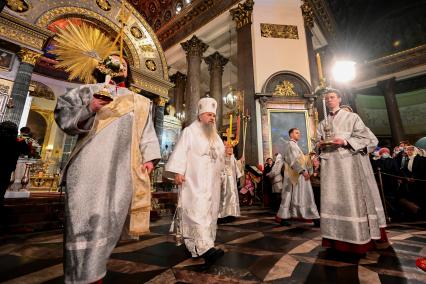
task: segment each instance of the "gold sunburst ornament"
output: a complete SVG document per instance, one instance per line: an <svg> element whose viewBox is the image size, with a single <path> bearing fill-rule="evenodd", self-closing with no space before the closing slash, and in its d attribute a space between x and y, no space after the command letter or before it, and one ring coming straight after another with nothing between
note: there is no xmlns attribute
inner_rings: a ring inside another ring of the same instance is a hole
<svg viewBox="0 0 426 284"><path fill-rule="evenodd" d="M93 70L99 66L108 56L115 53L120 53L114 47L112 50L112 41L103 33L100 30L85 23L77 26L70 21L66 28L59 30L56 39L57 43L56 48L53 52L58 56L59 63L55 67L63 68L70 73L69 80L78 78L86 83L95 83L95 79L92 75Z"/></svg>

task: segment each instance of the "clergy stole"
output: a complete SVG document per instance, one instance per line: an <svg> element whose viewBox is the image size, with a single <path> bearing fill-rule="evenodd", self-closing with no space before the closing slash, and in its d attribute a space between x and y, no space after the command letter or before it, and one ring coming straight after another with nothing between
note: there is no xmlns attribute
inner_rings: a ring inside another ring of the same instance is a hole
<svg viewBox="0 0 426 284"><path fill-rule="evenodd" d="M143 131L146 124L150 109L150 102L148 98L132 93L117 97L110 103L97 112L94 123L92 128L86 136L78 142L74 150L69 159L69 161L83 148L86 143L111 123L117 119L133 111L132 137L131 146L131 164L133 191L130 210L129 235L133 237L137 237L145 233L149 233L149 226L151 203L150 178L147 172L142 169L142 155L139 146Z"/></svg>

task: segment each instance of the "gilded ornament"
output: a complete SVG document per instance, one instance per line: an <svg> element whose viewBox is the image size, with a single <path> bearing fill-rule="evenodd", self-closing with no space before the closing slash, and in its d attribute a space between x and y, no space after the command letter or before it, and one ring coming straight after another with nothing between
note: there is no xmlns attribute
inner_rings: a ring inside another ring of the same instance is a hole
<svg viewBox="0 0 426 284"><path fill-rule="evenodd" d="M110 11L111 9L111 4L106 0L96 0L96 5L97 3L98 7L105 11Z"/></svg>
<svg viewBox="0 0 426 284"><path fill-rule="evenodd" d="M236 23L237 29L238 29L248 24L251 24L251 19L254 3L252 0L247 0L247 1L243 3L239 3L237 7L230 10L231 16L232 14L232 18Z"/></svg>
<svg viewBox="0 0 426 284"><path fill-rule="evenodd" d="M120 32L120 27L115 23L110 20L106 17L87 9L79 7L60 7L48 11L38 18L36 25L43 28L56 19L65 17L68 15L73 15L77 14L84 15L87 17L92 18L104 23L118 33ZM137 60L139 57L137 53L136 48L127 36L125 36L124 41L129 49L131 57L128 53L127 55L132 58L128 60L134 63L134 67L139 68L140 66L140 60Z"/></svg>
<svg viewBox="0 0 426 284"><path fill-rule="evenodd" d="M5 13L4 12L0 18L0 33L3 38L11 40L13 42L17 42L24 46L29 46L35 49L41 50L43 48L45 41L53 34L37 28L31 29L26 23L22 22L16 18L12 17Z"/></svg>
<svg viewBox="0 0 426 284"><path fill-rule="evenodd" d="M25 48L22 48L18 53L18 55L22 62L27 63L31 65L35 65L37 61L41 56L42 54L36 52Z"/></svg>
<svg viewBox="0 0 426 284"><path fill-rule="evenodd" d="M303 18L305 23L307 27L312 28L313 28L314 24L314 14L313 10L308 1L309 0L303 0L303 3L301 7L302 13Z"/></svg>
<svg viewBox="0 0 426 284"><path fill-rule="evenodd" d="M295 93L294 88L294 84L288 81L285 80L280 83L281 84L276 85L273 95L278 96L295 97L299 96Z"/></svg>
<svg viewBox="0 0 426 284"><path fill-rule="evenodd" d="M145 64L147 68L151 71L156 71L157 69L156 63L153 60L149 59L145 61Z"/></svg>
<svg viewBox="0 0 426 284"><path fill-rule="evenodd" d="M156 102L157 106L164 107L165 105L168 101L168 99L167 98L159 97L156 100Z"/></svg>
<svg viewBox="0 0 426 284"><path fill-rule="evenodd" d="M137 39L141 39L143 36L143 34L141 30L136 26L132 26L130 30L132 35Z"/></svg>
<svg viewBox="0 0 426 284"><path fill-rule="evenodd" d="M21 13L25 12L29 10L29 4L24 0L7 0L6 2L6 6L10 9L15 12Z"/></svg>
<svg viewBox="0 0 426 284"><path fill-rule="evenodd" d="M130 90L135 93L139 94L141 91L141 89L134 86L130 86L129 89Z"/></svg>
<svg viewBox="0 0 426 284"><path fill-rule="evenodd" d="M260 24L261 28L261 37L276 38L295 39L299 39L298 30L297 26L291 25L286 25L270 24L262 23Z"/></svg>
<svg viewBox="0 0 426 284"><path fill-rule="evenodd" d="M148 44L144 45L142 45L140 46L140 50L144 53L148 53L155 52L155 50L152 45Z"/></svg>
<svg viewBox="0 0 426 284"><path fill-rule="evenodd" d="M193 37L189 40L185 42L181 43L181 45L184 50L187 54L187 55L194 56L200 56L207 50L209 46L203 42L197 37L194 34Z"/></svg>

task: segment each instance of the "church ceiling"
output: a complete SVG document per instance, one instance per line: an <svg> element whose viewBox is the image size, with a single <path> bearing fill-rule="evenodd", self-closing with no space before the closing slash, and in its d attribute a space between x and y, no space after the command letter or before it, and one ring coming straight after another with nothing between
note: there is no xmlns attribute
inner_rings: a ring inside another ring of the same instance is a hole
<svg viewBox="0 0 426 284"><path fill-rule="evenodd" d="M425 15L426 7L426 1L422 0L398 1L400 0L359 0L355 1L351 0L323 0L327 4L336 23L337 44L336 46L341 53L348 54L359 62L370 60L390 55L426 44L426 19Z"/></svg>
<svg viewBox="0 0 426 284"><path fill-rule="evenodd" d="M137 0L128 0L141 14L150 25L156 31L166 24L172 19L181 13L194 2L198 0Z"/></svg>

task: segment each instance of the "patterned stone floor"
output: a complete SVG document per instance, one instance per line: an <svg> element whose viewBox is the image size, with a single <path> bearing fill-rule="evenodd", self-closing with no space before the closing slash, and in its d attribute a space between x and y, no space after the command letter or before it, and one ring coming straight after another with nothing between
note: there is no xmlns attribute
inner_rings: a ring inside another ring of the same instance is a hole
<svg viewBox="0 0 426 284"><path fill-rule="evenodd" d="M426 283L426 274L415 267L415 260L420 256L426 256L426 222L391 224L387 230L392 243L392 247L382 251L371 252L361 259L345 256L338 257L328 254L320 245L320 230L309 224L294 222L291 227L280 227L274 223L272 214L260 209L245 209L242 217L233 223L219 226L217 240L217 246L225 250L225 255L206 271L201 271L202 260L195 261L189 258L183 246L177 247L168 232L170 220L162 219L152 224L151 233L137 241L121 242L114 251L108 264L108 273L104 283L264 283L342 283L346 284L357 283ZM62 235L60 231L46 233L0 237L0 283L63 283L62 262Z"/></svg>

